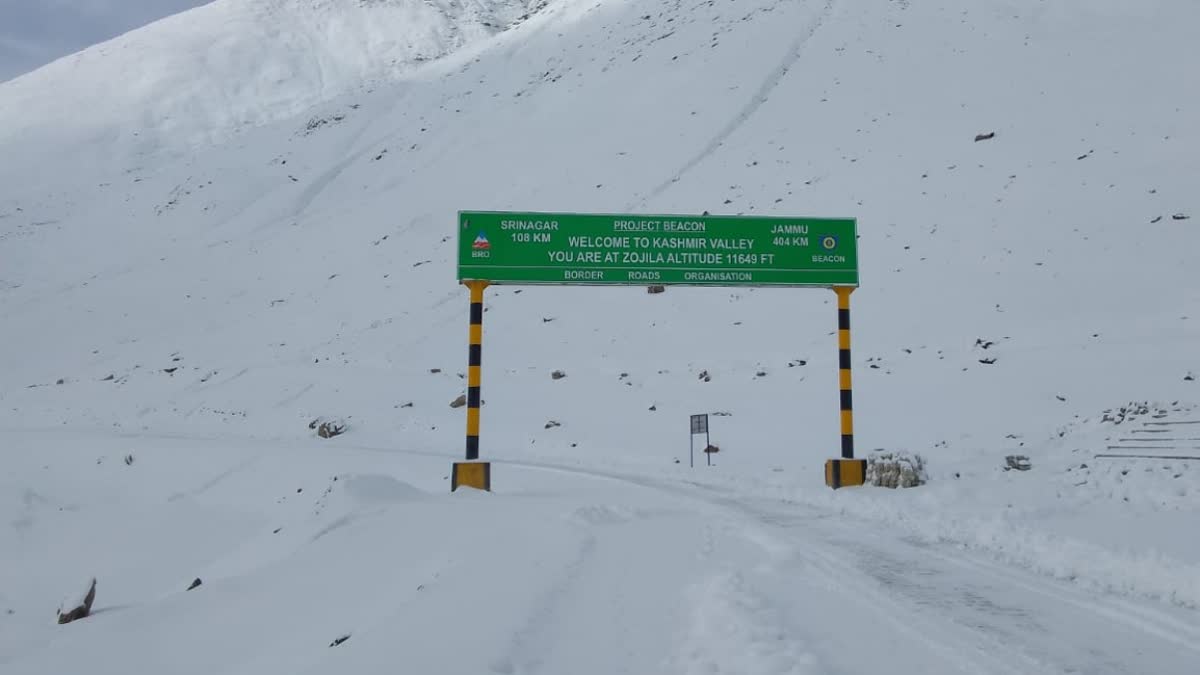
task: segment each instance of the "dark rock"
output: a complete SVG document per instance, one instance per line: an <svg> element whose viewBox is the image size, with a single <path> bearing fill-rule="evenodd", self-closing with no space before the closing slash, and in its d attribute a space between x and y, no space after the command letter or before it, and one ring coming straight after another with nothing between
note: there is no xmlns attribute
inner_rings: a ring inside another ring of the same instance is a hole
<svg viewBox="0 0 1200 675"><path fill-rule="evenodd" d="M995 132L989 132L985 133L977 134L974 139L975 142L979 142L992 139L996 136Z"/></svg>
<svg viewBox="0 0 1200 675"><path fill-rule="evenodd" d="M56 381L56 385L63 385L65 382L65 380L61 378Z"/></svg>
<svg viewBox="0 0 1200 675"><path fill-rule="evenodd" d="M189 586L186 591L190 591L195 589L202 585L202 580L199 578L195 578L193 582Z"/></svg>
<svg viewBox="0 0 1200 675"><path fill-rule="evenodd" d="M124 457L124 461L127 466L128 466L133 464L135 460L132 454L128 454Z"/></svg>
<svg viewBox="0 0 1200 675"><path fill-rule="evenodd" d="M407 402L400 407L403 408L412 408L414 407L414 403L412 402Z"/></svg>
<svg viewBox="0 0 1200 675"><path fill-rule="evenodd" d="M657 410L657 406L655 405L653 405L649 407L649 411L655 411Z"/></svg>
<svg viewBox="0 0 1200 675"><path fill-rule="evenodd" d="M442 372L442 369L438 368L431 368L429 372L432 374L437 374Z"/></svg>
<svg viewBox="0 0 1200 675"><path fill-rule="evenodd" d="M455 408L460 408L466 405L467 401L466 395L461 395L450 403L450 407Z"/></svg>
<svg viewBox="0 0 1200 675"><path fill-rule="evenodd" d="M647 292L650 294L659 294L665 292L665 286L661 285L652 285L647 287Z"/></svg>
<svg viewBox="0 0 1200 675"><path fill-rule="evenodd" d="M979 363L987 365L991 365L996 363L997 359L995 358L986 358L982 359L979 359Z"/></svg>
<svg viewBox="0 0 1200 675"><path fill-rule="evenodd" d="M164 372L168 374L172 374L178 370L178 367L169 367L171 368L166 368L162 369L163 371ZM61 380L60 383L61 385Z"/></svg>
<svg viewBox="0 0 1200 675"><path fill-rule="evenodd" d="M567 376L565 372L560 370L556 370L551 373L552 380L559 380L564 378Z"/></svg>
<svg viewBox="0 0 1200 675"><path fill-rule="evenodd" d="M89 616L95 599L96 591L96 579L92 577L89 589L83 599L79 604L65 612L60 608L58 615L58 624L66 624Z"/></svg>
<svg viewBox="0 0 1200 675"><path fill-rule="evenodd" d="M1172 220L1179 221L1187 220L1191 217L1189 215L1182 213L1177 213L1172 216Z"/></svg>
<svg viewBox="0 0 1200 675"><path fill-rule="evenodd" d="M704 382L711 382L711 376L706 369L699 374L698 378Z"/></svg>
<svg viewBox="0 0 1200 675"><path fill-rule="evenodd" d="M340 637L331 642L329 646L332 648L340 645L349 640L351 636L349 633L345 635Z"/></svg>
<svg viewBox="0 0 1200 675"><path fill-rule="evenodd" d="M101 380L105 382L109 381L113 381L116 377L112 374L111 374Z"/></svg>
<svg viewBox="0 0 1200 675"><path fill-rule="evenodd" d="M545 424L544 428L549 429L563 426L561 424L561 423L555 420L550 420Z"/></svg>
<svg viewBox="0 0 1200 675"><path fill-rule="evenodd" d="M317 429L317 434L320 438L329 439L344 434L346 430L346 423L339 421L327 421L321 423Z"/></svg>
<svg viewBox="0 0 1200 675"><path fill-rule="evenodd" d="M1032 466L1028 457L1023 455L1010 455L1005 458L1006 465L1003 469L1006 471L1012 470L1025 471L1031 470Z"/></svg>

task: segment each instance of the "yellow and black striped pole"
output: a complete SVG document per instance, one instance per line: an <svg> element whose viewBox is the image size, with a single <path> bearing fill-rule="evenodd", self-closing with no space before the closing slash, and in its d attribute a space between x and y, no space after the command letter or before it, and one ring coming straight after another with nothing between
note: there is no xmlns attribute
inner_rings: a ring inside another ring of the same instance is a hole
<svg viewBox="0 0 1200 675"><path fill-rule="evenodd" d="M479 457L480 431L482 331L484 290L489 284L485 281L469 281L465 283L470 291L470 312L467 404L466 463L455 463L452 472L452 491L463 485L483 490L490 490L490 464L476 461Z"/></svg>
<svg viewBox="0 0 1200 675"><path fill-rule="evenodd" d="M838 300L839 385L840 401L841 458L828 460L826 464L826 484L835 489L852 485L861 485L865 482L866 460L854 459L854 450L851 341L850 334L850 296L855 287L834 287Z"/></svg>
<svg viewBox="0 0 1200 675"><path fill-rule="evenodd" d="M852 370L850 328L850 296L854 289L853 287L836 287L835 291L838 298L839 383L840 401L841 455L843 459L853 459L854 455L852 391Z"/></svg>

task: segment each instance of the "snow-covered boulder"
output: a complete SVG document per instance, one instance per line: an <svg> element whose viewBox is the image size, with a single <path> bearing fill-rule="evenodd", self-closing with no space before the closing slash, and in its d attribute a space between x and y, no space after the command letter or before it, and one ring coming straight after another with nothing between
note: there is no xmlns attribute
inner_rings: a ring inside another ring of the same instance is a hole
<svg viewBox="0 0 1200 675"><path fill-rule="evenodd" d="M869 454L866 480L869 485L893 488L907 488L922 485L928 480L924 465L924 461L920 455L912 453L877 450Z"/></svg>

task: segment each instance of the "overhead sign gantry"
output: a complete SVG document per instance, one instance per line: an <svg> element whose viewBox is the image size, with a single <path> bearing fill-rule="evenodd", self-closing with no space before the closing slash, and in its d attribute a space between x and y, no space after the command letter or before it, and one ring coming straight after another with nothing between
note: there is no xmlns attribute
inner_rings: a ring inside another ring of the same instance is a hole
<svg viewBox="0 0 1200 675"><path fill-rule="evenodd" d="M826 462L826 483L834 488L864 483L867 462L854 458L851 381L849 297L859 283L855 219L819 218L510 212L459 212L458 280L470 289L470 313L466 461L454 465L451 490L463 485L490 490L490 464L479 461L483 291L490 284L613 285L662 285L832 288L837 293L842 444L840 458Z"/></svg>

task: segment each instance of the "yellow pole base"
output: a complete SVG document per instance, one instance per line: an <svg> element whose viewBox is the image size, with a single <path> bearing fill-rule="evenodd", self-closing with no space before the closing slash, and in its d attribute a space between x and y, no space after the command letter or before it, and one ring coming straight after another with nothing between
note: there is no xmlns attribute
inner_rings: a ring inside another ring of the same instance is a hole
<svg viewBox="0 0 1200 675"><path fill-rule="evenodd" d="M829 459L825 465L825 479L826 485L834 489L851 486L861 486L865 484L867 465L866 459Z"/></svg>
<svg viewBox="0 0 1200 675"><path fill-rule="evenodd" d="M490 491L490 462L455 462L452 467L451 484L451 492L455 491L460 487L469 487L484 491Z"/></svg>

